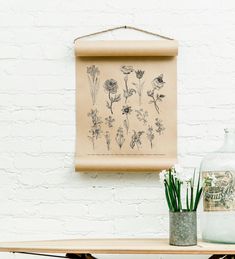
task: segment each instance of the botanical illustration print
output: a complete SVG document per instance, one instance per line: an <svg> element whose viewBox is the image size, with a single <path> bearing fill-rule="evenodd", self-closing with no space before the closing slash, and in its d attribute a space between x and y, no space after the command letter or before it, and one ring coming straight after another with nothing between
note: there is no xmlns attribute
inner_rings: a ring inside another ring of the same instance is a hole
<svg viewBox="0 0 235 259"><path fill-rule="evenodd" d="M99 138L101 137L101 133L102 133L101 127L102 121L100 116L98 116L98 111L96 108L95 110L91 109L91 111L86 115L91 118L91 126L89 130L89 134L91 134L87 137L91 140L92 144L94 150L95 148L95 141Z"/></svg>
<svg viewBox="0 0 235 259"><path fill-rule="evenodd" d="M98 110L93 108L87 115L90 120L90 125L88 137L92 144L93 150L95 150L95 146L98 139L102 139L103 143L108 153L111 149L111 143L116 149L118 145L120 151L124 146L134 150L142 148L147 146L151 150L153 149L157 134L158 136L162 135L166 129L165 130L164 122L159 118L155 118L154 122L151 121L154 119L149 117L150 112L146 109L149 105L142 107L142 104L143 90L145 82L142 78L146 75L146 71L142 69L135 69L131 66L124 65L120 69L124 77L125 88L123 90L123 98L121 98L121 94L118 93L120 83L116 80L112 78L103 81L103 91L107 94L106 107L109 108L105 111L110 111L110 115L105 114L104 121L102 120ZM150 99L149 103L154 105L154 109L160 114L159 104L166 97L159 92L164 86L163 74L160 74L151 81L152 89L147 91L147 95ZM97 105L96 100L99 89L100 81L100 71L97 65L92 65L87 67L87 73L92 101L92 105ZM116 128L116 122L122 120L123 117L123 124ZM128 99L136 93L136 98L131 99L131 104L129 106ZM137 81L132 83L135 89L131 88L129 81L133 79ZM114 115L114 103L117 111ZM135 100L136 105L132 104ZM135 128L136 126L140 126L140 128Z"/></svg>
<svg viewBox="0 0 235 259"><path fill-rule="evenodd" d="M157 118L155 120L156 131L160 136L162 134L165 129L164 125L163 124L162 120L161 120Z"/></svg>
<svg viewBox="0 0 235 259"><path fill-rule="evenodd" d="M147 121L148 113L146 110L145 112L142 108L138 110L135 110L136 114L138 120L144 124L142 125L146 125Z"/></svg>
<svg viewBox="0 0 235 259"><path fill-rule="evenodd" d="M99 78L100 72L98 68L94 65L87 67L87 73L89 82L90 92L92 99L92 104L95 105L96 101L96 97L98 93L100 80Z"/></svg>
<svg viewBox="0 0 235 259"><path fill-rule="evenodd" d="M152 150L153 147L153 141L155 137L153 127L149 126L148 126L147 133L146 133L148 141L150 142L150 146Z"/></svg>
<svg viewBox="0 0 235 259"><path fill-rule="evenodd" d="M130 146L133 150L136 146L137 148L138 150L142 144L141 139L141 137L144 132L145 131L137 131L133 130L133 134L131 138Z"/></svg>
<svg viewBox="0 0 235 259"><path fill-rule="evenodd" d="M205 171L207 172L203 172L204 184L203 182L204 188L204 198L203 202L205 211L218 211L235 210L235 189L234 191L235 177L234 172L228 171Z"/></svg>
<svg viewBox="0 0 235 259"><path fill-rule="evenodd" d="M108 92L108 96L109 100L106 105L108 109L110 109L111 114L113 114L113 103L117 102L121 100L121 96L120 94L116 95L118 87L117 81L113 79L108 79L110 80L106 80L104 84L104 89Z"/></svg>
<svg viewBox="0 0 235 259"><path fill-rule="evenodd" d="M110 132L108 131L106 131L105 136L105 138L108 152L110 150L110 146L111 142Z"/></svg>
<svg viewBox="0 0 235 259"><path fill-rule="evenodd" d="M129 127L129 115L131 114L132 110L131 106L125 105L127 106L123 106L122 111L122 115L125 115L126 117L126 118L123 122L125 128L128 135Z"/></svg>
<svg viewBox="0 0 235 259"><path fill-rule="evenodd" d="M109 116L105 118L105 124L110 128L114 127L113 126L114 121L115 123L115 119L111 116Z"/></svg>
<svg viewBox="0 0 235 259"><path fill-rule="evenodd" d="M117 144L118 144L119 148L121 149L125 141L125 139L123 129L122 127L119 127L117 131L115 139Z"/></svg>
<svg viewBox="0 0 235 259"><path fill-rule="evenodd" d="M134 70L132 66L122 66L121 69L121 71L124 75L125 89L123 95L125 99L125 103L127 103L127 99L135 93L136 93L136 90L132 88L129 88L128 83L128 78L129 74L131 74Z"/></svg>
<svg viewBox="0 0 235 259"><path fill-rule="evenodd" d="M142 102L142 94L144 83L145 82L141 81L142 78L145 72L146 71L140 70L135 70L135 73L138 80L138 84L134 83L132 84L135 85L139 98L139 106L141 106Z"/></svg>
<svg viewBox="0 0 235 259"><path fill-rule="evenodd" d="M152 80L152 84L153 88L154 89L147 91L147 94L151 99L149 103L152 104L154 104L154 106L158 114L160 113L159 106L158 107L158 102L162 102L162 101L165 96L166 95L156 93L156 91L158 91L164 86L165 82L163 80L163 74L162 74Z"/></svg>

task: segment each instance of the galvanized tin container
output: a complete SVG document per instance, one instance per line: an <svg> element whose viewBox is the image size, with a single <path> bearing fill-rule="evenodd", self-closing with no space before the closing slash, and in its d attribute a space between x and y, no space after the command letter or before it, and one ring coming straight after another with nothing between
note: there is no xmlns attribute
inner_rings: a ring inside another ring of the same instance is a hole
<svg viewBox="0 0 235 259"><path fill-rule="evenodd" d="M194 211L185 211L181 212L170 212L169 219L170 235L170 239L169 241L170 245L181 246L192 246L197 244L197 213Z"/></svg>

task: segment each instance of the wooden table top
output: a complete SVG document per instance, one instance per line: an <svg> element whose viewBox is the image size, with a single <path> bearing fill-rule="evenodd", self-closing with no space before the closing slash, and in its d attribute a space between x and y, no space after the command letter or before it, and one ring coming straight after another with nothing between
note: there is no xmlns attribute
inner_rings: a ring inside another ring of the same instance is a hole
<svg viewBox="0 0 235 259"><path fill-rule="evenodd" d="M84 239L62 240L40 241L18 242L0 242L0 252L23 252L46 253L80 253L103 254L235 254L235 245L225 244L217 244L201 242L199 241L197 246L179 247L181 246L170 246L167 239L114 239Z"/></svg>

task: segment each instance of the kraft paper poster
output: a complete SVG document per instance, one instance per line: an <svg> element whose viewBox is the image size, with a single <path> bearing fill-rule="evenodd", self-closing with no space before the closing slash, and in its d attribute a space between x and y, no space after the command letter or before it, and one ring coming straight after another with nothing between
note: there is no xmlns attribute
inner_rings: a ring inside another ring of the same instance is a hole
<svg viewBox="0 0 235 259"><path fill-rule="evenodd" d="M177 156L177 107L176 102L177 94L177 67L176 58L178 50L177 42L173 40L143 41L79 41L75 43L76 66L76 148L75 165L76 171L87 171L144 172L157 171L171 166L176 162Z"/></svg>

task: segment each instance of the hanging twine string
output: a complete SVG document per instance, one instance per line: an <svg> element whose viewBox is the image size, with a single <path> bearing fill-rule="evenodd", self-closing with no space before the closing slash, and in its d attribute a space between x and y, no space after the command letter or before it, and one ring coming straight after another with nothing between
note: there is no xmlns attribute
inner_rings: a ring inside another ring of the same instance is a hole
<svg viewBox="0 0 235 259"><path fill-rule="evenodd" d="M112 28L111 28L104 30L93 33L92 33L85 35L80 36L75 39L74 40L74 44L77 40L81 39L97 35L113 31L121 29L129 29L145 33L151 35L155 36L160 37L167 40L173 40L173 39L166 36L161 35L157 33L152 32L142 29L137 28L132 26L120 26Z"/></svg>

